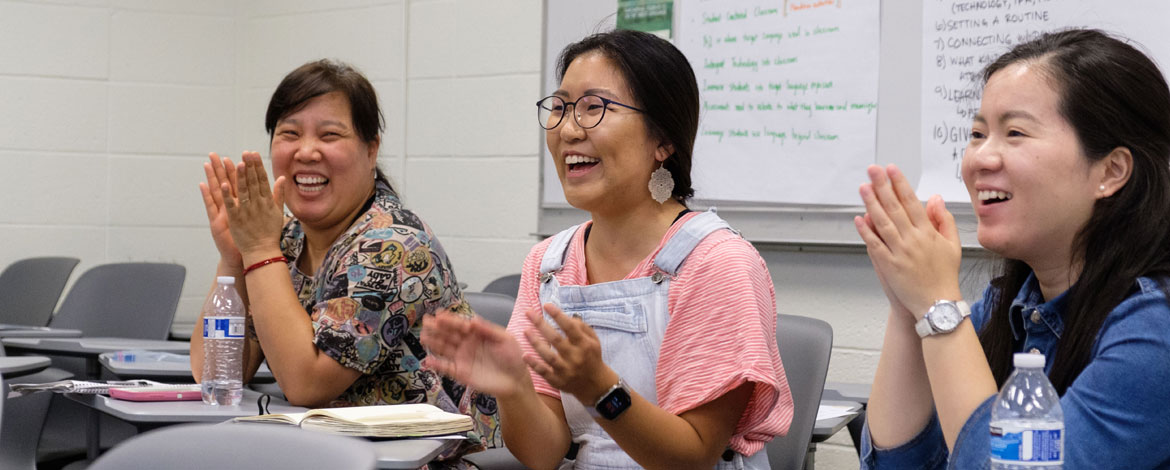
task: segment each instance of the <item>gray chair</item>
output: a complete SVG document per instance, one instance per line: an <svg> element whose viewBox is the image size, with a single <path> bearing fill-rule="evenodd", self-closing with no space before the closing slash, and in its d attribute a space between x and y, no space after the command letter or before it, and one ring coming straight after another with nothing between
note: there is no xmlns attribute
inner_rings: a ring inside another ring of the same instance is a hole
<svg viewBox="0 0 1170 470"><path fill-rule="evenodd" d="M476 314L491 322L501 326L507 326L509 320L513 311L515 302L515 298L510 296L497 293L479 292L463 292L464 297Z"/></svg>
<svg viewBox="0 0 1170 470"><path fill-rule="evenodd" d="M177 470L197 470L210 469L241 470L303 468L373 470L377 461L374 446L368 441L351 437L306 431L290 426L252 424L197 424L170 427L142 434L121 444L94 461L88 470L112 470L158 468Z"/></svg>
<svg viewBox="0 0 1170 470"><path fill-rule="evenodd" d="M9 265L0 275L0 323L35 326L44 326L48 324L66 283L79 260L71 257L40 257L20 260Z"/></svg>
<svg viewBox="0 0 1170 470"><path fill-rule="evenodd" d="M74 283L50 323L49 327L79 329L87 337L117 337L156 340L167 340L185 279L185 269L182 265L161 263L115 263L96 266L83 273ZM79 423L84 423L88 408L63 397L54 396L45 422L38 450L38 461L45 463L67 462L83 457L85 447L84 434L77 432ZM122 442L137 433L133 426L104 415L101 419L101 446L106 447ZM76 376L94 379L100 377L86 377L85 362L79 358L53 357L54 370L64 370Z"/></svg>
<svg viewBox="0 0 1170 470"><path fill-rule="evenodd" d="M514 298L518 295L521 274L514 274L501 277L490 282L483 288L483 292L503 294Z"/></svg>
<svg viewBox="0 0 1170 470"><path fill-rule="evenodd" d="M56 328L68 328L81 330L86 337L115 337L160 340L167 339L185 279L185 269L182 265L163 263L111 263L97 266L86 271L77 280L67 294L49 326Z"/></svg>
<svg viewBox="0 0 1170 470"><path fill-rule="evenodd" d="M777 315L777 343L795 407L793 419L787 435L776 438L765 446L772 470L799 470L805 468L810 443L829 365L833 334L831 326L822 320L792 315Z"/></svg>
<svg viewBox="0 0 1170 470"><path fill-rule="evenodd" d="M11 470L36 469L37 449L41 433L53 394L48 392L36 393L14 398L7 398L9 390L9 379L0 376L0 469ZM67 379L72 375L59 370L50 369L16 379L15 383L37 383ZM0 346L0 356L4 356L4 350Z"/></svg>

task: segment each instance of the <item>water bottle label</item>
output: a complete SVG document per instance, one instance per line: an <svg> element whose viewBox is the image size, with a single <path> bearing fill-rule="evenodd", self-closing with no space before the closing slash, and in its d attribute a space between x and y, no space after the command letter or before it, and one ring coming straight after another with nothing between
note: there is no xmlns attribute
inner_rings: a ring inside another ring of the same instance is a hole
<svg viewBox="0 0 1170 470"><path fill-rule="evenodd" d="M1012 426L991 426L991 459L993 463L1007 463L1024 462L1048 464L1063 464L1063 454L1062 429L1034 429Z"/></svg>
<svg viewBox="0 0 1170 470"><path fill-rule="evenodd" d="M244 335L244 319L241 317L204 317L203 339L243 339Z"/></svg>

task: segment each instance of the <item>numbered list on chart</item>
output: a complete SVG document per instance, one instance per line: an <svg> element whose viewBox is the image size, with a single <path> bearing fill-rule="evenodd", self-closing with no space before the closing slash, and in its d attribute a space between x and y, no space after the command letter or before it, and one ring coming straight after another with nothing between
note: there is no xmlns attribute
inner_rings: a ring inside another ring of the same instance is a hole
<svg viewBox="0 0 1170 470"><path fill-rule="evenodd" d="M696 73L701 99L701 121L695 148L694 181L697 197L708 200L820 204L857 204L856 187L861 170L875 159L879 29L879 1L749 1L725 0L689 2L680 12L678 41Z"/></svg>
<svg viewBox="0 0 1170 470"><path fill-rule="evenodd" d="M1014 45L1033 38L1055 26L1052 7L1061 4L1060 0L928 0L924 4L922 116L922 176L918 188L919 196L924 199L933 194L941 194L947 201L969 201L960 173L961 162L970 134L972 121L979 108L982 95L982 69Z"/></svg>

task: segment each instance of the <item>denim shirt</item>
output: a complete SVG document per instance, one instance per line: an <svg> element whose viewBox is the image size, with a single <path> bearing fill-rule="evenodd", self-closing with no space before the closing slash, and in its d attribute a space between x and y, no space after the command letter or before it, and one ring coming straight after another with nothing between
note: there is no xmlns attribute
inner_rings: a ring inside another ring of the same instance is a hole
<svg viewBox="0 0 1170 470"><path fill-rule="evenodd" d="M1157 281L1145 277L1137 279L1133 291L1106 318L1097 336L1089 363L1060 399L1065 422L1065 469L1108 468L1145 469L1170 467L1170 447L1165 441L1170 432L1170 307ZM949 456L937 417L932 418L925 429L905 444L889 449L878 449L873 446L867 425L862 435L861 468L989 469L990 446L989 427L994 394L976 408L961 429L952 452ZM1052 359L1063 330L1064 294L1045 303L1034 275L1028 278L1013 302L1009 315L1017 352L1039 352ZM989 286L980 301L973 305L971 319L978 332L990 317L992 290ZM1045 364L1045 373L1050 372L1050 360Z"/></svg>

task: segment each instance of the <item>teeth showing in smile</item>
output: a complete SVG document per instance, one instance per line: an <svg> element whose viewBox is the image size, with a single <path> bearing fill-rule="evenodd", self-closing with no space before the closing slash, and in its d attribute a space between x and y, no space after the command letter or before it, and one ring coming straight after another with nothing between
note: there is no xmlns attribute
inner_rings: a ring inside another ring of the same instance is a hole
<svg viewBox="0 0 1170 470"><path fill-rule="evenodd" d="M600 160L596 158L579 155L570 155L565 158L565 163L568 165L580 164L585 163L596 163L600 161Z"/></svg>
<svg viewBox="0 0 1170 470"><path fill-rule="evenodd" d="M327 178L320 176L298 175L294 178L299 189L306 192L314 192L321 191L328 182Z"/></svg>
<svg viewBox="0 0 1170 470"><path fill-rule="evenodd" d="M979 200L982 202L1000 202L1012 199L1013 195L1011 193L1000 191L979 191L977 195Z"/></svg>

